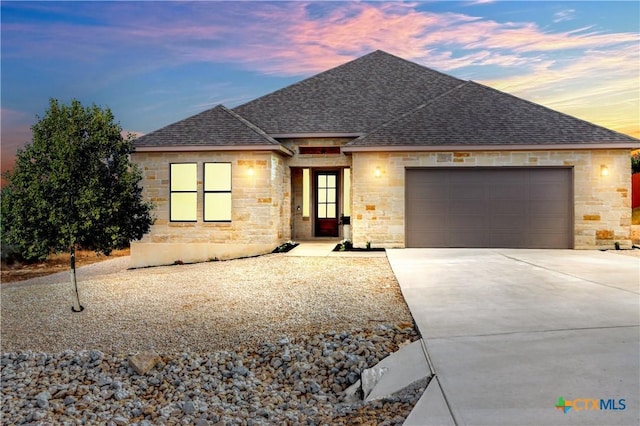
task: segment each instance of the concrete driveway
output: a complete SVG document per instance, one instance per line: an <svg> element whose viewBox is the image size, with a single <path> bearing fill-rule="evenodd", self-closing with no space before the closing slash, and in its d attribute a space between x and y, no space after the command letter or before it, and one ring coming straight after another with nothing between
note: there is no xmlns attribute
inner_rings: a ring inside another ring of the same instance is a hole
<svg viewBox="0 0 640 426"><path fill-rule="evenodd" d="M390 263L425 342L426 349L436 376L427 391L405 424L440 424L453 421L458 424L553 425L559 424L636 425L640 424L640 259L601 251L489 249L399 249L387 251ZM567 411L555 408L560 397L564 399Z"/></svg>

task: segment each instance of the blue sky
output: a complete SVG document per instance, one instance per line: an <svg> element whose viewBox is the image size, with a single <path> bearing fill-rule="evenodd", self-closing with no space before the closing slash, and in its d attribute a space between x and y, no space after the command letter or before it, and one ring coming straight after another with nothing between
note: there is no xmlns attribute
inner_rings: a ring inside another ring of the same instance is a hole
<svg viewBox="0 0 640 426"><path fill-rule="evenodd" d="M110 107L125 130L143 134L222 103L230 108L377 49L380 49L463 79L473 80L636 137L640 137L640 2L633 1L527 2L529 1L479 1L379 2L12 2L1 3L1 119L2 171L10 166L17 148L30 140L30 127L45 110L51 97L67 102L75 97L84 103Z"/></svg>

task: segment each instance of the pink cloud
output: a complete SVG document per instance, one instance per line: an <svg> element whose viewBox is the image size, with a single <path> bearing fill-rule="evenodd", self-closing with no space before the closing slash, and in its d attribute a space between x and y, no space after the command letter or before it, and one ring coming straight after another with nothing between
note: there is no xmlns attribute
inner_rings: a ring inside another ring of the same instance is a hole
<svg viewBox="0 0 640 426"><path fill-rule="evenodd" d="M0 108L0 117L2 122L1 135L1 151L0 172L3 173L13 168L15 161L15 156L18 149L25 146L32 139L31 125L36 119L23 112L6 108Z"/></svg>
<svg viewBox="0 0 640 426"><path fill-rule="evenodd" d="M545 63L515 77L484 80L485 84L545 105L550 107L604 126L636 136L640 135L640 97L640 82L638 78L640 54L636 46L631 45L616 49L615 55L609 50L590 50L585 52L584 56L564 63L560 62Z"/></svg>
<svg viewBox="0 0 640 426"><path fill-rule="evenodd" d="M143 75L154 69L196 62L233 63L257 72L288 76L308 75L328 69L376 49L380 49L446 72L473 66L486 66L518 73L517 77L484 81L503 90L560 108L576 108L578 103L589 100L597 104L598 96L614 93L624 102L632 104L638 93L638 65L637 48L640 38L638 33L600 33L591 28L578 28L571 31L554 32L530 22L499 22L461 13L438 13L418 10L416 3L341 2L331 3L276 2L264 3L205 2L184 3L168 8L133 2L80 3L73 13L89 16L101 16L105 23L98 25L55 24L47 26L3 25L3 55L69 55L75 60L100 62L106 58L135 57L136 52L145 51L145 61L128 60L108 74L111 80L123 74ZM26 48L12 51L5 48L11 38L31 40ZM557 19L571 18L570 11L564 11ZM592 94L585 98L579 94L585 91ZM312 6L321 9L320 13L313 13ZM568 87L575 87L576 93L569 93ZM571 62L564 61L571 51Z"/></svg>
<svg viewBox="0 0 640 426"><path fill-rule="evenodd" d="M248 68L270 74L289 75L311 74L334 66L373 50L379 49L444 70L451 70L471 65L495 65L503 67L522 66L548 62L544 55L571 49L589 49L608 48L615 54L616 49L640 42L640 35L633 33L601 34L582 28L566 32L555 33L543 30L533 23L501 23L463 14L416 11L415 5L406 3L357 3L345 2L319 17L311 17L304 3L288 3L286 8L273 5L249 12L248 19L244 22L241 46L213 43L213 38L208 38L212 43L203 43L196 46L182 43L180 53L186 59L197 61L225 60L243 64ZM208 27L193 26L191 34L207 40ZM178 44L171 44L178 50Z"/></svg>

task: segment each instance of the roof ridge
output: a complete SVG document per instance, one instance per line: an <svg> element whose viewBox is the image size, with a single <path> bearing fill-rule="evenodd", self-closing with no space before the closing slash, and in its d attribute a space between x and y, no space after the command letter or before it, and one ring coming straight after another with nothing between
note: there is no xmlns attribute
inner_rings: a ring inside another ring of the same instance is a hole
<svg viewBox="0 0 640 426"><path fill-rule="evenodd" d="M365 56L367 56L377 52L379 52L392 57L396 59L412 65L438 74L444 77L458 80L462 82L466 82L469 80L463 80L459 78L449 74L440 71L430 67L417 62L411 61L407 59L390 53L382 50L377 50Z"/></svg>
<svg viewBox="0 0 640 426"><path fill-rule="evenodd" d="M286 90L288 91L293 88L313 80L321 78L327 74L331 73L358 62L366 60L366 59L376 55L381 56L379 55L390 57L414 67L420 68L426 71L432 72L449 79L455 79L461 81L465 81L458 78L418 63L414 62L379 49L378 49L361 56L355 58L336 66L312 75L305 78L292 84L268 93L248 101L233 108L234 111L242 108L249 104L274 95Z"/></svg>
<svg viewBox="0 0 640 426"><path fill-rule="evenodd" d="M446 91L424 103L417 106L399 115L377 127L370 132L364 135L354 139L345 145L346 146L351 145L357 142L367 138L367 136L374 133L383 128L387 127L400 120L404 118L414 114L430 105L441 98L467 85L470 81L462 81L461 79L462 83Z"/></svg>
<svg viewBox="0 0 640 426"><path fill-rule="evenodd" d="M260 136L264 138L270 143L276 145L280 145L280 143L272 137L259 127L251 122L247 119L242 116L238 113L232 110L221 104L220 104L215 107L216 108L220 107L224 112L228 114L233 118L237 120L254 132Z"/></svg>
<svg viewBox="0 0 640 426"><path fill-rule="evenodd" d="M502 95L506 95L517 100L522 101L536 108L540 108L569 118L575 120L579 121L590 126L604 130L610 133L625 137L634 141L640 141L639 139L617 131L608 128L591 122L581 118L562 112L552 108L509 93L497 89L469 79L468 83L472 84L491 91L496 92Z"/></svg>
<svg viewBox="0 0 640 426"><path fill-rule="evenodd" d="M302 84L308 81L316 79L330 72L344 67L347 65L360 60L364 58L372 55L379 51L373 51L363 56L355 58L334 67L309 76L300 80L289 85L250 100L244 103L233 108L233 110L240 109L245 106L256 101L266 98L286 90L293 88Z"/></svg>

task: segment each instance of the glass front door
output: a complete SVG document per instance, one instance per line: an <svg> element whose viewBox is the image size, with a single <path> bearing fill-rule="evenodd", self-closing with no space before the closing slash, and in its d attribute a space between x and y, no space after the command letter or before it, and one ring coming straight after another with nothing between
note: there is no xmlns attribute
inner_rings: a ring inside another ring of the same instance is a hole
<svg viewBox="0 0 640 426"><path fill-rule="evenodd" d="M328 172L322 171L315 174L315 198L316 202L315 209L315 237L339 237L338 198L338 172L334 171Z"/></svg>

